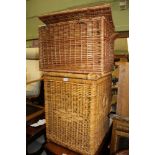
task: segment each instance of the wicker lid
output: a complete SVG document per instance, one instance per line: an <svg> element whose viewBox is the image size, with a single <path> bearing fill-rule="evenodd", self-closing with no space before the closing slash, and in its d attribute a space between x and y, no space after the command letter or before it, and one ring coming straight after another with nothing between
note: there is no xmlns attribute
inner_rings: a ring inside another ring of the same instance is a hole
<svg viewBox="0 0 155 155"><path fill-rule="evenodd" d="M114 27L113 21L112 19L112 15L111 8L110 4L105 4L103 5L102 3L102 5L87 7L72 9L70 9L58 12L54 12L50 14L46 14L39 17L40 20L44 23L48 25L48 24L52 24L55 23L68 21L72 20L76 20L84 18L89 18L102 16L106 17L113 26Z"/></svg>

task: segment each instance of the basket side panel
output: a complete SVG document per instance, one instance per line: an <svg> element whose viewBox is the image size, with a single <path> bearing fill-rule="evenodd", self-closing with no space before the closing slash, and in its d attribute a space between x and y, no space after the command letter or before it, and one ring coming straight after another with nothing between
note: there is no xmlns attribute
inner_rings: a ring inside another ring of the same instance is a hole
<svg viewBox="0 0 155 155"><path fill-rule="evenodd" d="M90 148L92 154L96 154L95 153L98 149L105 135L108 130L109 126L109 121L108 116L110 104L111 96L111 75L107 76L106 76L99 80L95 82L93 88L95 88L93 102L92 100L91 113L92 111L91 118L90 129L91 133Z"/></svg>
<svg viewBox="0 0 155 155"><path fill-rule="evenodd" d="M86 154L89 152L90 148L89 142L90 140L89 138L90 132L89 128L90 124L90 115L91 93L91 86L87 83L83 83L69 82L65 82L59 78L58 80L55 79L45 80L45 95L46 105L47 133L47 139L74 150L75 151L80 152Z"/></svg>
<svg viewBox="0 0 155 155"><path fill-rule="evenodd" d="M82 73L88 73L92 72L97 73L101 73L111 71L111 67L108 66L112 63L110 61L111 57L109 36L111 31L107 21L105 17L99 17L87 19L72 20L72 21L56 23L51 24L40 30L40 65L40 69L44 71L59 71ZM45 35L46 33L46 37L44 37Z"/></svg>
<svg viewBox="0 0 155 155"><path fill-rule="evenodd" d="M42 71L43 69L48 67L49 64L50 66L49 62L51 61L50 54L51 53L50 50L50 40L49 31L48 27L44 26L43 26L39 28L39 66Z"/></svg>
<svg viewBox="0 0 155 155"><path fill-rule="evenodd" d="M103 48L104 46L103 52L104 50L103 55L104 55L103 57L104 61L103 66L103 70L104 72L108 72L112 70L113 63L114 59L113 61L114 54L113 50L114 42L111 38L111 37L114 32L114 30L110 22L106 19L105 19L103 23L104 27L104 31L106 34L107 38L108 39L104 40L103 44L104 44Z"/></svg>
<svg viewBox="0 0 155 155"><path fill-rule="evenodd" d="M46 122L47 132L47 139L48 139L66 147L75 151L79 152L83 154L94 155L101 143L108 129L108 125L109 121L107 116L109 112L110 103L111 81L111 75L99 79L95 81L78 79L71 79L69 78L67 82L62 78L55 77L45 78L45 99L46 103L45 106L46 112L46 116L47 124Z"/></svg>

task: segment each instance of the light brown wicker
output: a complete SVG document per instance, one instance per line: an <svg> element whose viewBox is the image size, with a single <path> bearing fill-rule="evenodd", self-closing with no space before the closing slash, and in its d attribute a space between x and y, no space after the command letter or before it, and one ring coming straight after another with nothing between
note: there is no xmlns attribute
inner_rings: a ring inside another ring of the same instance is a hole
<svg viewBox="0 0 155 155"><path fill-rule="evenodd" d="M113 63L113 52L111 46L113 46L113 42L110 36L113 34L114 28L112 21L111 15L111 11L109 6L102 6L98 7L92 7L81 9L77 9L70 11L70 10L57 13L40 17L43 22L47 24L47 25L39 28L39 39L40 61L40 69L43 71L72 72L73 73L105 73L111 71Z"/></svg>
<svg viewBox="0 0 155 155"><path fill-rule="evenodd" d="M81 79L80 80L81 76L78 76L78 78L65 77L55 77L58 75L52 74L55 76L50 76L46 74L44 78L45 96L45 103L46 125L46 132L48 141L52 141L63 146L82 154L90 155L94 155L102 141L108 128L108 118L107 116L109 111L111 96L111 75L107 75L98 79L91 80Z"/></svg>

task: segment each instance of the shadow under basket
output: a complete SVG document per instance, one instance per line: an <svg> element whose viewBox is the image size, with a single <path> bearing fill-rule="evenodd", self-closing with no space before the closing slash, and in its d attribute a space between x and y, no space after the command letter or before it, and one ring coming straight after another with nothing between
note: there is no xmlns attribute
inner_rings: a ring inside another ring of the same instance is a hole
<svg viewBox="0 0 155 155"><path fill-rule="evenodd" d="M67 73L64 77L63 74L58 77L58 73L54 74L50 74L46 73L44 77L45 103L46 128L47 141L51 141L70 149L76 152L83 154L90 155L94 155L98 149L109 127L109 122L108 115L110 107L111 95L111 74L101 77L97 79L82 79L79 75L77 78L69 76L67 78Z"/></svg>

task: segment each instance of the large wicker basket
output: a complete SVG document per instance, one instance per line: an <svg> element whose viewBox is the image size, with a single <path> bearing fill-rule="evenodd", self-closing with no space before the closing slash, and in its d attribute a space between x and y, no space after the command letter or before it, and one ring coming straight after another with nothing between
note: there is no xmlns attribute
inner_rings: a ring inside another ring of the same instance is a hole
<svg viewBox="0 0 155 155"><path fill-rule="evenodd" d="M96 80L96 78L93 80L79 79L84 76L77 75L78 78L71 78L71 76L67 77L56 77L57 74L50 73L52 75L45 74L44 86L45 88L45 103L46 125L46 132L48 141L52 141L63 146L82 154L90 155L94 155L101 143L108 129L109 121L107 116L109 111L111 96L111 75L107 75L103 77Z"/></svg>
<svg viewBox="0 0 155 155"><path fill-rule="evenodd" d="M46 15L39 18L47 25L39 28L39 39L40 61L40 69L43 71L72 72L70 73L105 73L111 71L113 63L113 51L111 47L113 45L113 41L110 36L113 34L114 28L112 21L111 10L109 5L104 5L102 6L92 7L80 9L63 11L64 12L55 13L51 15Z"/></svg>

